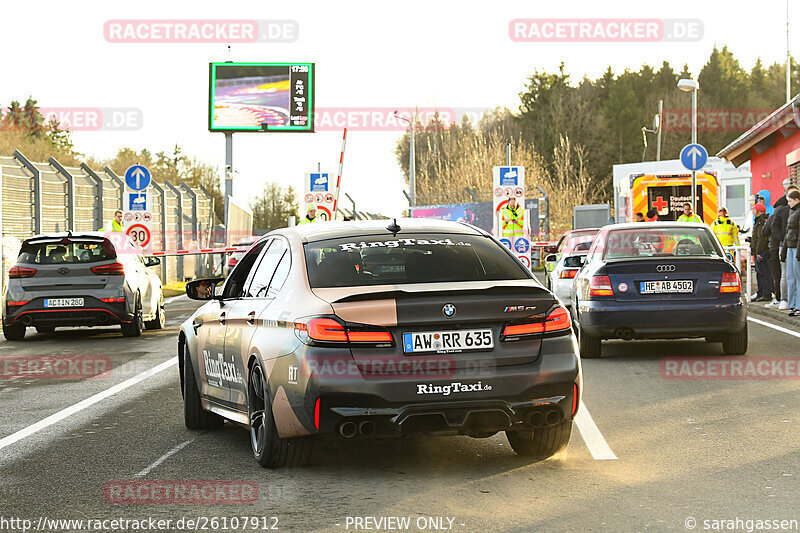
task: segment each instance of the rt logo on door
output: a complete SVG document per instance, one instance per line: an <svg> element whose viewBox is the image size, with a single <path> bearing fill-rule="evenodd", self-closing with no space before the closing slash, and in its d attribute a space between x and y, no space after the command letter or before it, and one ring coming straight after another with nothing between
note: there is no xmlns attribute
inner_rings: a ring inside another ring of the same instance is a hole
<svg viewBox="0 0 800 533"><path fill-rule="evenodd" d="M288 383L293 384L297 384L298 367L296 366L289 366L288 369Z"/></svg>
<svg viewBox="0 0 800 533"><path fill-rule="evenodd" d="M447 318L452 318L456 313L456 307L452 304L445 304L447 305L443 306L442 311L443 315Z"/></svg>

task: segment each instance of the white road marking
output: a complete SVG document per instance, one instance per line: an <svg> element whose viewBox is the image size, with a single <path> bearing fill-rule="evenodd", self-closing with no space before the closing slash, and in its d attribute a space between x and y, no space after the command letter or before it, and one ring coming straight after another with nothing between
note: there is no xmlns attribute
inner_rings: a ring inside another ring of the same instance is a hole
<svg viewBox="0 0 800 533"><path fill-rule="evenodd" d="M134 475L134 478L139 478L144 476L164 462L168 458L176 453L192 442L197 438L195 437L176 446L163 455L147 467L141 471Z"/></svg>
<svg viewBox="0 0 800 533"><path fill-rule="evenodd" d="M96 394L39 421L0 440L0 450L9 446L43 429L59 422L91 406L128 388L177 364L177 358L171 357L170 359L122 382Z"/></svg>
<svg viewBox="0 0 800 533"><path fill-rule="evenodd" d="M776 330L793 336L799 338L800 338L800 333L781 326L776 325L765 321L753 318L748 316L747 320Z"/></svg>
<svg viewBox="0 0 800 533"><path fill-rule="evenodd" d="M581 435L588 449L595 460L617 460L618 458L610 448L591 416L583 401L581 401L575 420Z"/></svg>

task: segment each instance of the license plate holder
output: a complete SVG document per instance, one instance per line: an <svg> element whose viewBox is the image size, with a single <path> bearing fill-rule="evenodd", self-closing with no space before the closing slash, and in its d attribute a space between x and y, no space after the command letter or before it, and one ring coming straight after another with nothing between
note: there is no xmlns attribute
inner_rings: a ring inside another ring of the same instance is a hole
<svg viewBox="0 0 800 533"><path fill-rule="evenodd" d="M403 345L404 353L409 354L436 353L454 353L492 349L494 345L492 331L489 327L480 329L462 330L448 330L417 332L403 332Z"/></svg>
<svg viewBox="0 0 800 533"><path fill-rule="evenodd" d="M80 297L81 298L48 298L44 299L44 307L47 308L80 307L84 307L84 298Z"/></svg>
<svg viewBox="0 0 800 533"><path fill-rule="evenodd" d="M640 281L640 294L690 294L694 292L694 285L692 280L659 280L655 281Z"/></svg>

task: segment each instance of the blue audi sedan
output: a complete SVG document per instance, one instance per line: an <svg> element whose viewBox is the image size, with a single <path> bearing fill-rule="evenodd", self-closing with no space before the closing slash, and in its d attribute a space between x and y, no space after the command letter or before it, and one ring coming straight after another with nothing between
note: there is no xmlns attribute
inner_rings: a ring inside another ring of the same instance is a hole
<svg viewBox="0 0 800 533"><path fill-rule="evenodd" d="M725 355L741 355L747 352L748 339L746 305L739 272L708 226L698 223L656 222L609 225L600 230L575 281L571 293L571 312L579 340L581 357L600 358L602 339L653 339L704 338L709 342L721 342Z"/></svg>

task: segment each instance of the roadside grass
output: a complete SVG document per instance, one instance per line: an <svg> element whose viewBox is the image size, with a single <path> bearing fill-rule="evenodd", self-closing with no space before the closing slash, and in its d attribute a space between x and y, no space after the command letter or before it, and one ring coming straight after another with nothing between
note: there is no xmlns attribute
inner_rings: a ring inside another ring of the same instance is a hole
<svg viewBox="0 0 800 533"><path fill-rule="evenodd" d="M162 290L165 297L169 297L176 296L181 294L185 294L185 282L176 281L162 286Z"/></svg>

